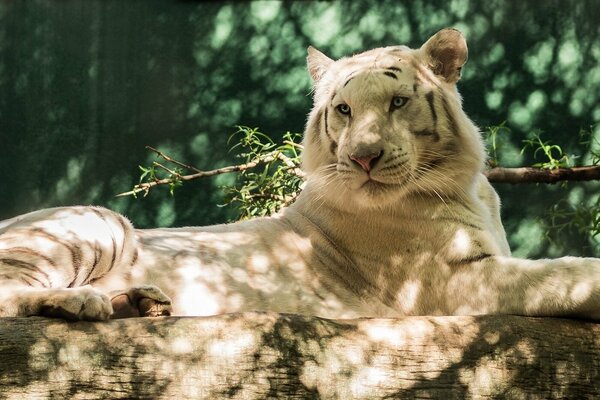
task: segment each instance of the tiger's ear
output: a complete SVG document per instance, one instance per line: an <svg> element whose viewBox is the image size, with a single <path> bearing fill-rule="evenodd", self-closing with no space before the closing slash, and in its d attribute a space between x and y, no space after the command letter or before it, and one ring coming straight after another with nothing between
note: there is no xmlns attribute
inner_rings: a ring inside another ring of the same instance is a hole
<svg viewBox="0 0 600 400"><path fill-rule="evenodd" d="M308 54L307 59L307 64L309 72L312 78L315 83L319 81L322 76L329 67L334 61L318 50L311 46L309 46L307 50Z"/></svg>
<svg viewBox="0 0 600 400"><path fill-rule="evenodd" d="M466 40L460 31L451 28L447 28L441 30L431 37L426 43L422 45L421 50L425 56L430 68L436 75L440 75L449 83L456 83L460 78L461 67L466 63L468 56L468 50Z"/></svg>

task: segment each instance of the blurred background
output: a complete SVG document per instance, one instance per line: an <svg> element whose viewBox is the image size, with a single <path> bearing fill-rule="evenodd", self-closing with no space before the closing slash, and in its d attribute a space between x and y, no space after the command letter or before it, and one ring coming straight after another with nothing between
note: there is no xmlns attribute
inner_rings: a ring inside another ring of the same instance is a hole
<svg viewBox="0 0 600 400"><path fill-rule="evenodd" d="M139 227L197 225L229 221L236 212L219 206L224 198L220 186L234 182L233 175L193 181L178 189L174 197L160 187L145 198L114 198L116 194L129 190L140 178L139 164L149 164L155 157L143 148L148 144L203 170L235 163L226 141L239 124L254 127L277 138L287 131L301 132L311 105L309 76L305 68L306 47L311 44L335 58L377 46L403 44L416 48L440 28L451 26L460 29L468 38L470 56L459 85L466 111L485 133L486 127L506 124L497 137L499 163L504 166L530 165L536 161L531 150L521 154L524 140L541 131L543 139L559 144L566 153L578 155L577 164L584 165L592 162L590 139L600 140L600 8L597 0L490 0L486 1L448 0L309 2L208 2L153 0L112 0L12 1L0 0L0 219L43 207L79 204L102 204L125 214ZM600 242L588 230L569 226L548 231L549 209L556 204L576 207L598 204L599 183L573 184L561 185L495 185L503 199L503 219L516 256L599 255ZM581 129L589 134L580 138Z"/></svg>

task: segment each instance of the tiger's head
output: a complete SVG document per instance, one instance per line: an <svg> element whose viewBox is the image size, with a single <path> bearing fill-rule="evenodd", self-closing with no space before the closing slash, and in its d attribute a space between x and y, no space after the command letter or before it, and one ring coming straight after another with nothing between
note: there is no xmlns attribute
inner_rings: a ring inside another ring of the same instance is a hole
<svg viewBox="0 0 600 400"><path fill-rule="evenodd" d="M460 96L456 88L461 68L467 59L467 46L463 35L455 29L444 29L437 33L417 50L402 46L378 48L335 61L312 47L308 49L308 68L314 82L314 107L309 115L304 140L303 167L309 177L309 183L315 186L323 185L324 196L332 200L361 207L379 207L391 204L409 194L417 192L442 197L461 195L470 189L476 175L483 168L484 150L478 130L462 110Z"/></svg>

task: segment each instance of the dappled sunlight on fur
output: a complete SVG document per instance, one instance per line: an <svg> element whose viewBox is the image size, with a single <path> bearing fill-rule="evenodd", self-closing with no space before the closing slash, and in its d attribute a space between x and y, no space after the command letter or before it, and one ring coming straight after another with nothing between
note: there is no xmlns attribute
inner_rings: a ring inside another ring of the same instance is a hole
<svg viewBox="0 0 600 400"><path fill-rule="evenodd" d="M553 260L527 260L512 258L501 222L499 197L482 174L485 155L479 131L463 111L456 85L467 56L467 44L460 32L448 28L437 33L418 49L396 46L379 48L335 61L311 47L307 64L315 85L313 106L305 128L303 162L308 181L294 204L274 216L230 224L205 227L135 230L122 215L98 207L70 207L42 210L0 223L0 316L44 315L75 319L107 319L111 311L103 293L155 284L145 292L155 303L168 304L159 287L171 300L174 315L203 315L254 310L307 314L335 318L417 315L450 315L507 314L600 318L600 259L564 258ZM382 377L380 369L374 366L354 372L356 378L376 385ZM384 338L386 329L370 332L382 340L402 340ZM418 327L427 336L434 328L425 324ZM486 380L484 371L476 379Z"/></svg>

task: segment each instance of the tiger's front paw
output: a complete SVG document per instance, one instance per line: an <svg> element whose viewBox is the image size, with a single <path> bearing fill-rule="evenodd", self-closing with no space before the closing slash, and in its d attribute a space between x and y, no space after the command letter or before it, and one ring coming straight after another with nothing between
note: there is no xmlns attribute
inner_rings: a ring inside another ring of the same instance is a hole
<svg viewBox="0 0 600 400"><path fill-rule="evenodd" d="M110 298L101 292L89 286L76 288L55 290L48 296L44 296L41 300L40 310L39 314L43 316L72 320L101 321L108 320L113 312L113 310Z"/></svg>
<svg viewBox="0 0 600 400"><path fill-rule="evenodd" d="M142 285L133 287L123 290L112 292L110 297L114 311L111 319L138 317L147 317L170 316L172 310L170 298L157 287L150 285Z"/></svg>

